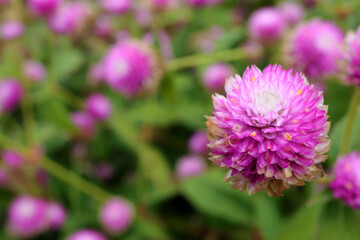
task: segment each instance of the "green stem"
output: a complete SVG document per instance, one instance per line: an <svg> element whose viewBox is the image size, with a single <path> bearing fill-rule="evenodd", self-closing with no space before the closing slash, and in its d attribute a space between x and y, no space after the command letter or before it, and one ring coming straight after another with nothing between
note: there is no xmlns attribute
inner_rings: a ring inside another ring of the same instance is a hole
<svg viewBox="0 0 360 240"><path fill-rule="evenodd" d="M237 49L225 50L207 54L199 54L180 58L172 60L168 62L167 61L166 67L167 71L176 71L182 69L196 66L209 64L219 62L225 62L239 60L246 58L246 54L242 48L235 48Z"/></svg>
<svg viewBox="0 0 360 240"><path fill-rule="evenodd" d="M348 151L350 143L352 131L353 131L353 127L357 112L357 108L359 104L360 100L359 88L355 88L353 93L347 116L347 123L344 135L340 153L342 155L346 154Z"/></svg>

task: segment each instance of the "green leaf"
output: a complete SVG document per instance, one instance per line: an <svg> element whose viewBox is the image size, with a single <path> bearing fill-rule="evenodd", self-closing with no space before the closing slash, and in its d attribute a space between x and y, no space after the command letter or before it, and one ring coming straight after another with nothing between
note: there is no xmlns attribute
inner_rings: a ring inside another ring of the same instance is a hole
<svg viewBox="0 0 360 240"><path fill-rule="evenodd" d="M58 80L60 80L71 75L74 72L84 63L85 59L83 54L79 50L71 48L60 51L57 51L53 57L52 64L52 71L53 77L54 77Z"/></svg>
<svg viewBox="0 0 360 240"><path fill-rule="evenodd" d="M223 178L224 180L225 173L218 170L212 170L203 175L187 179L181 182L181 192L193 205L196 208L203 213L229 222L237 224L241 223L248 226L251 222L251 218L252 206L250 202L250 198L246 192L240 192L237 190L229 189L229 184L224 183Z"/></svg>

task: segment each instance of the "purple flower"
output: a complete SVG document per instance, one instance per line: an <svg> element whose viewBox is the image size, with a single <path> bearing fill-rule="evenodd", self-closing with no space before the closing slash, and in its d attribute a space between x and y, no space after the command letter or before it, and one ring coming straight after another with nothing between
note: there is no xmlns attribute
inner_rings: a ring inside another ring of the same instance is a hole
<svg viewBox="0 0 360 240"><path fill-rule="evenodd" d="M100 83L104 82L104 72L103 63L101 62L95 63L97 64L92 65L89 71L89 76L91 85L92 84L102 84Z"/></svg>
<svg viewBox="0 0 360 240"><path fill-rule="evenodd" d="M196 154L203 155L208 153L208 149L207 144L209 143L208 138L206 132L202 131L197 131L199 132L194 133L191 137L188 144L188 147L191 152Z"/></svg>
<svg viewBox="0 0 360 240"><path fill-rule="evenodd" d="M71 117L72 122L79 130L81 135L86 138L90 138L95 134L96 126L96 122L93 116L92 116L86 112L82 112L80 111L72 114Z"/></svg>
<svg viewBox="0 0 360 240"><path fill-rule="evenodd" d="M0 0L0 5L4 5L10 3L11 0Z"/></svg>
<svg viewBox="0 0 360 240"><path fill-rule="evenodd" d="M55 13L62 0L27 0L29 7L33 13L34 12L36 15L41 16L48 16Z"/></svg>
<svg viewBox="0 0 360 240"><path fill-rule="evenodd" d="M256 11L251 15L247 26L250 37L261 42L266 43L271 43L276 41L280 39L283 35L286 29L286 23L281 12L277 9L273 7L265 7Z"/></svg>
<svg viewBox="0 0 360 240"><path fill-rule="evenodd" d="M99 0L102 7L108 12L114 14L122 14L127 12L131 10L132 6L132 1L134 0L120 0L122 1L116 0Z"/></svg>
<svg viewBox="0 0 360 240"><path fill-rule="evenodd" d="M24 31L24 25L19 21L5 21L0 27L0 37L5 40L11 40L19 37L23 35Z"/></svg>
<svg viewBox="0 0 360 240"><path fill-rule="evenodd" d="M9 185L11 180L10 181L10 176L9 176L7 171L3 169L0 168L0 187L4 188L8 186Z"/></svg>
<svg viewBox="0 0 360 240"><path fill-rule="evenodd" d="M99 215L101 223L107 231L114 234L118 234L123 232L128 229L133 220L133 208L131 204L125 200L118 198L110 198L104 205L101 210Z"/></svg>
<svg viewBox="0 0 360 240"><path fill-rule="evenodd" d="M96 231L88 229L84 229L76 232L67 238L66 240L106 240L106 239L103 235Z"/></svg>
<svg viewBox="0 0 360 240"><path fill-rule="evenodd" d="M109 16L103 15L96 19L95 26L95 34L100 37L107 37L111 36L113 32L113 28L111 19Z"/></svg>
<svg viewBox="0 0 360 240"><path fill-rule="evenodd" d="M23 96L23 88L21 84L17 81L13 79L7 79L0 81L0 113L5 112L9 112L15 109L19 104Z"/></svg>
<svg viewBox="0 0 360 240"><path fill-rule="evenodd" d="M104 70L104 76L108 84L117 91L127 96L132 96L151 92L157 87L161 74L161 70L157 56L149 46L142 42L128 40L117 44L111 48L105 57L103 64Z"/></svg>
<svg viewBox="0 0 360 240"><path fill-rule="evenodd" d="M206 89L210 92L223 92L226 79L230 77L234 74L234 70L232 68L229 64L221 63L217 63L219 64L214 64L208 67L205 71L203 75L203 83Z"/></svg>
<svg viewBox="0 0 360 240"><path fill-rule="evenodd" d="M360 26L354 34L354 32L350 32L346 35L345 42L345 47L341 60L343 67L342 71L345 76L345 80L349 83L357 86L360 87Z"/></svg>
<svg viewBox="0 0 360 240"><path fill-rule="evenodd" d="M104 163L100 163L95 166L94 165L93 172L94 176L99 179L103 181L105 181L111 179L114 174L114 168L109 163L103 162Z"/></svg>
<svg viewBox="0 0 360 240"><path fill-rule="evenodd" d="M326 160L327 156L323 155L329 150L330 144L327 134L330 124L327 120L327 106L323 105L323 94L309 84L305 77L297 72L293 74L292 70L284 70L280 65L270 65L262 71L255 66L246 69L242 78L238 75L227 80L225 87L227 97L217 94L213 95L214 116L208 117L207 125L211 142L208 146L211 150L210 159L215 165L229 170L225 180L233 179L231 187L242 191L248 189L250 194L266 189L270 196L278 196L291 185L303 185L304 181L311 180L319 173L323 173L320 163Z"/></svg>
<svg viewBox="0 0 360 240"><path fill-rule="evenodd" d="M9 231L14 237L21 238L26 238L34 236L44 231L47 227L47 204L44 200L30 196L19 196L13 200L8 210L7 226Z"/></svg>
<svg viewBox="0 0 360 240"><path fill-rule="evenodd" d="M190 4L195 7L199 7L210 6L219 4L223 2L223 0L187 0L189 4Z"/></svg>
<svg viewBox="0 0 360 240"><path fill-rule="evenodd" d="M24 63L23 69L24 75L30 80L34 82L40 82L46 79L46 70L44 66L39 62L33 61L28 61Z"/></svg>
<svg viewBox="0 0 360 240"><path fill-rule="evenodd" d="M24 164L24 157L18 153L14 151L10 150L4 150L1 155L2 160L5 165L11 168L19 168L23 166Z"/></svg>
<svg viewBox="0 0 360 240"><path fill-rule="evenodd" d="M47 208L47 220L49 225L51 229L57 229L61 227L65 221L67 216L66 212L63 206L60 204L56 202L49 202Z"/></svg>
<svg viewBox="0 0 360 240"><path fill-rule="evenodd" d="M314 19L299 26L295 29L293 35L290 40L288 54L290 58L286 61L291 63L297 70L302 72L311 79L320 80L336 72L337 68L336 60L339 58L340 54L339 47L343 41L343 34L340 28L331 22L318 19Z"/></svg>
<svg viewBox="0 0 360 240"><path fill-rule="evenodd" d="M303 18L305 14L305 10L304 10L303 6L296 2L289 1L287 2L283 2L279 7L279 9L284 18L288 24L292 25L297 23L301 21Z"/></svg>
<svg viewBox="0 0 360 240"><path fill-rule="evenodd" d="M205 171L206 167L205 161L204 160L201 156L193 155L188 155L190 156L186 156L179 159L176 166L176 176L181 179L185 179L191 177L199 175Z"/></svg>
<svg viewBox="0 0 360 240"><path fill-rule="evenodd" d="M87 99L85 103L85 107L87 112L88 113L96 119L99 120L105 120L109 118L112 112L112 107L111 103L104 95L100 94L94 94L87 98Z"/></svg>

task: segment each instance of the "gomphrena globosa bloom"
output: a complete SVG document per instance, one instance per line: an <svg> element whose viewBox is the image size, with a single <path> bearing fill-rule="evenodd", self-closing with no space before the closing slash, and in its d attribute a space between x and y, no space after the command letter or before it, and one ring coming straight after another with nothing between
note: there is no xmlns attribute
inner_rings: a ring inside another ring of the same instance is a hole
<svg viewBox="0 0 360 240"><path fill-rule="evenodd" d="M49 202L48 205L47 210L47 214L48 224L51 229L57 229L61 227L64 223L67 217L67 214L65 209L60 203L54 202Z"/></svg>
<svg viewBox="0 0 360 240"><path fill-rule="evenodd" d="M354 34L354 32L350 32L346 35L345 42L345 49L344 49L342 58L341 62L343 69L341 69L345 76L345 80L349 83L360 87L360 26Z"/></svg>
<svg viewBox="0 0 360 240"><path fill-rule="evenodd" d="M223 92L224 90L224 86L226 79L233 75L234 71L230 64L222 63L216 63L218 64L209 65L211 66L207 67L203 75L203 84L208 92Z"/></svg>
<svg viewBox="0 0 360 240"><path fill-rule="evenodd" d="M248 189L250 194L266 189L270 196L278 196L292 185L303 185L304 181L312 179L322 172L321 162L325 161L327 157L323 155L329 150L330 142L327 135L330 125L327 119L327 106L323 106L323 94L311 85L304 76L298 73L293 74L292 70L284 70L280 65L270 65L262 71L255 66L246 69L242 78L238 75L227 80L225 87L227 97L217 94L213 95L214 116L206 117L210 140L210 160L218 166L229 170L225 180L233 179L231 188L242 190Z"/></svg>
<svg viewBox="0 0 360 240"><path fill-rule="evenodd" d="M150 92L156 89L162 74L162 68L157 55L150 46L144 42L133 40L125 40L127 41L122 41L114 45L108 52L103 61L103 72L107 83L117 91L127 96L131 96L149 93Z"/></svg>
<svg viewBox="0 0 360 240"><path fill-rule="evenodd" d="M100 233L96 231L88 229L84 229L76 232L67 238L66 240L106 240L105 236L104 236Z"/></svg>
<svg viewBox="0 0 360 240"><path fill-rule="evenodd" d="M111 103L105 95L98 93L96 93L87 98L85 104L85 108L88 114L89 114L96 119L96 120L103 121L109 118L112 113L112 105Z"/></svg>
<svg viewBox="0 0 360 240"><path fill-rule="evenodd" d="M27 0L29 8L30 8L32 12L39 16L48 16L56 11L59 5L61 4L62 0Z"/></svg>
<svg viewBox="0 0 360 240"><path fill-rule="evenodd" d="M120 0L122 1L116 0L99 0L100 3L103 8L108 12L114 14L122 14L129 11L132 7L132 4L133 0Z"/></svg>
<svg viewBox="0 0 360 240"><path fill-rule="evenodd" d="M360 152L353 152L345 156L340 157L334 167L334 179L330 184L330 188L332 189L334 197L342 199L347 205L355 209L360 209L360 171L359 173L360 165Z"/></svg>
<svg viewBox="0 0 360 240"><path fill-rule="evenodd" d="M40 82L44 80L45 80L47 72L45 66L39 62L31 60L25 62L23 68L23 72L26 78L31 81L34 82Z"/></svg>
<svg viewBox="0 0 360 240"><path fill-rule="evenodd" d="M203 158L203 157L196 155L188 155L179 159L176 165L176 176L180 179L184 179L199 175L205 171L206 169L206 164Z"/></svg>
<svg viewBox="0 0 360 240"><path fill-rule="evenodd" d="M189 151L195 154L204 155L205 155L208 153L208 149L207 145L209 141L207 137L207 135L205 131L197 131L191 136L188 143L188 147Z"/></svg>

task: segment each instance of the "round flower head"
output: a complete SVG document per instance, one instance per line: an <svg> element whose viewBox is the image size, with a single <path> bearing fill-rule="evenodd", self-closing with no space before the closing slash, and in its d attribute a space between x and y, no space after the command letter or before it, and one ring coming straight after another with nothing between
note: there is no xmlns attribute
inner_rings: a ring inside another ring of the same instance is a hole
<svg viewBox="0 0 360 240"><path fill-rule="evenodd" d="M23 35L24 31L24 26L21 22L17 21L6 21L8 22L4 22L0 27L0 38L4 39L5 40L9 40L17 38Z"/></svg>
<svg viewBox="0 0 360 240"><path fill-rule="evenodd" d="M6 170L0 168L0 187L4 187L3 188L8 186L10 183L10 177L7 172Z"/></svg>
<svg viewBox="0 0 360 240"><path fill-rule="evenodd" d="M193 6L195 7L199 7L208 6L219 4L223 2L223 0L188 0L188 3Z"/></svg>
<svg viewBox="0 0 360 240"><path fill-rule="evenodd" d="M97 120L105 120L110 117L110 116L112 112L112 107L111 103L104 95L100 94L93 94L86 100L85 105L86 111Z"/></svg>
<svg viewBox="0 0 360 240"><path fill-rule="evenodd" d="M46 217L47 209L47 204L44 200L40 199L30 196L20 196L13 200L8 210L7 226L9 231L12 236L19 238L25 238L34 236L44 231L47 227L47 215Z"/></svg>
<svg viewBox="0 0 360 240"><path fill-rule="evenodd" d="M19 104L23 96L23 89L21 85L18 81L11 79L8 79L0 81L0 113L4 112L8 112L14 110Z"/></svg>
<svg viewBox="0 0 360 240"><path fill-rule="evenodd" d="M24 160L23 156L14 151L8 150L4 150L1 155L2 160L5 165L12 168L18 168L23 166L24 164Z"/></svg>
<svg viewBox="0 0 360 240"><path fill-rule="evenodd" d="M296 2L289 1L287 2L283 2L279 7L279 9L285 20L288 24L292 25L297 23L303 19L305 12L303 6Z"/></svg>
<svg viewBox="0 0 360 240"><path fill-rule="evenodd" d="M143 42L126 40L117 44L111 48L105 57L104 62L104 76L108 84L117 91L127 96L133 96L151 92L157 87L161 74L161 68L156 53L154 53L150 46Z"/></svg>
<svg viewBox="0 0 360 240"><path fill-rule="evenodd" d="M247 68L242 78L237 75L233 78L228 79L225 86L226 97L217 94L213 95L214 116L208 118L207 124L210 138L210 160L218 166L229 170L225 180L233 179L232 187L242 191L248 188L250 194L266 189L270 196L278 196L291 185L303 185L305 180L310 180L322 173L321 162L325 161L327 157L323 154L328 151L330 144L327 134L330 124L327 120L327 106L323 106L323 94L307 82L306 78L298 73L293 74L292 70L284 70L280 65L270 65L262 71L255 67Z"/></svg>
<svg viewBox="0 0 360 240"><path fill-rule="evenodd" d="M57 229L61 227L65 221L66 219L66 212L63 206L58 203L54 202L52 202L48 204L47 209L47 218L49 226L53 229Z"/></svg>
<svg viewBox="0 0 360 240"><path fill-rule="evenodd" d="M0 5L4 5L10 3L10 0L0 0Z"/></svg>
<svg viewBox="0 0 360 240"><path fill-rule="evenodd" d="M72 123L78 128L81 134L82 135L87 138L91 138L94 134L96 129L96 123L94 117L89 114L86 112L76 112L71 115L71 117Z"/></svg>
<svg viewBox="0 0 360 240"><path fill-rule="evenodd" d="M27 0L29 7L33 13L34 12L36 15L41 16L48 16L54 13L56 13L55 12L62 1L63 0Z"/></svg>
<svg viewBox="0 0 360 240"><path fill-rule="evenodd" d="M188 144L188 147L191 152L196 154L203 155L207 153L208 153L208 149L207 145L209 141L208 140L206 132L202 131L197 131L199 132L194 133L191 137Z"/></svg>
<svg viewBox="0 0 360 240"><path fill-rule="evenodd" d="M103 235L96 231L92 230L84 229L85 230L80 230L76 232L67 238L66 240L106 240L106 239Z"/></svg>
<svg viewBox="0 0 360 240"><path fill-rule="evenodd" d="M131 10L132 6L132 1L134 0L120 0L122 1L116 0L99 0L101 4L102 7L108 12L114 14L122 14Z"/></svg>
<svg viewBox="0 0 360 240"><path fill-rule="evenodd" d="M234 72L231 66L227 64L223 63L218 63L220 64L214 64L208 67L205 71L203 77L203 83L206 89L210 92L223 92L226 79L233 75L235 73Z"/></svg>
<svg viewBox="0 0 360 240"><path fill-rule="evenodd" d="M286 61L291 63L297 70L302 72L311 79L320 80L336 72L337 70L337 66L336 62L340 54L339 47L343 41L343 34L340 28L338 28L333 22L316 19L298 26L291 37L288 49L289 53L287 54L290 58Z"/></svg>
<svg viewBox="0 0 360 240"><path fill-rule="evenodd" d="M100 37L107 37L111 36L113 32L113 28L111 19L109 16L103 15L96 19L95 25L95 29L94 30L96 35Z"/></svg>
<svg viewBox="0 0 360 240"><path fill-rule="evenodd" d="M254 39L264 43L274 42L280 39L285 31L286 27L286 23L284 20L283 16L279 10L275 8L271 7L266 7L258 10L253 13L250 18L248 22L248 27L247 25L249 35Z"/></svg>
<svg viewBox="0 0 360 240"><path fill-rule="evenodd" d="M195 155L191 155L180 158L176 166L176 174L178 178L183 179L199 175L205 171L206 167L205 161L202 157Z"/></svg>
<svg viewBox="0 0 360 240"><path fill-rule="evenodd" d="M100 163L95 166L94 165L93 172L92 170L94 176L100 180L104 181L108 180L112 178L114 174L114 170L113 166L108 163L104 162L102 163Z"/></svg>
<svg viewBox="0 0 360 240"><path fill-rule="evenodd" d="M355 33L353 32L348 33L345 39L345 48L342 55L341 62L343 65L344 69L340 69L344 72L346 82L357 86L360 87L360 26Z"/></svg>
<svg viewBox="0 0 360 240"><path fill-rule="evenodd" d="M35 61L28 61L24 63L23 69L24 75L30 80L34 82L40 82L44 80L46 76L46 70L44 66L40 63Z"/></svg>
<svg viewBox="0 0 360 240"><path fill-rule="evenodd" d="M116 234L121 233L128 229L133 220L133 207L127 201L120 198L111 198L105 203L100 212L100 221L104 228L111 233Z"/></svg>
<svg viewBox="0 0 360 240"><path fill-rule="evenodd" d="M75 35L80 33L84 29L89 18L91 14L91 9L86 3L82 2L69 2L59 7L58 11L50 17L49 22L50 27L55 33L62 34L68 34Z"/></svg>

